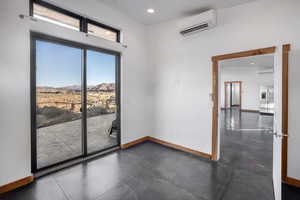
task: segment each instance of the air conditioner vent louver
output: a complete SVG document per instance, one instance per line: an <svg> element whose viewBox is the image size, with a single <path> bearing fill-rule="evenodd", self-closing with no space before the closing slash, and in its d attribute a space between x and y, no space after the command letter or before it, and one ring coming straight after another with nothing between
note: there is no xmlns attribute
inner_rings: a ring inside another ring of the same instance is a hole
<svg viewBox="0 0 300 200"><path fill-rule="evenodd" d="M189 36L195 34L196 34L202 31L211 29L215 27L217 23L217 15L215 10L209 10L199 14L184 18L178 22L179 33L183 36Z"/></svg>
<svg viewBox="0 0 300 200"><path fill-rule="evenodd" d="M195 33L193 32L205 30L209 27L208 23L204 23L206 24L203 24L193 27L187 29L180 32L182 35L186 35L190 33Z"/></svg>

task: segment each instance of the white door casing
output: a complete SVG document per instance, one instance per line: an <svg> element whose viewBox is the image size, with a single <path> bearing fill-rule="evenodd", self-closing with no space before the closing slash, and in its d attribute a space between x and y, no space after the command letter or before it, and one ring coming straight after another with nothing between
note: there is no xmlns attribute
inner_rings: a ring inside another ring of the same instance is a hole
<svg viewBox="0 0 300 200"><path fill-rule="evenodd" d="M282 180L281 168L282 162L282 131L281 133L282 127L282 71L283 67L282 62L282 48L281 46L277 46L274 56L274 101L275 105L274 112L274 126L273 128L274 132L273 141L273 181L275 200L281 200L281 194L282 190L281 186Z"/></svg>

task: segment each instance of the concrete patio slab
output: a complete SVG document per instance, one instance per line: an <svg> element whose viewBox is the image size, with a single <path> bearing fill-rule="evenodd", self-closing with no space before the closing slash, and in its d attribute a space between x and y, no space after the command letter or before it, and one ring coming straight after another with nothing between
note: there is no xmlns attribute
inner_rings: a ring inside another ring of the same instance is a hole
<svg viewBox="0 0 300 200"><path fill-rule="evenodd" d="M37 129L37 167L40 168L63 161L67 159L73 158L82 154L82 124L81 120L77 120L68 122ZM102 149L117 145L117 138L112 137L108 135L108 131L111 125L113 120L116 118L116 114L107 114L94 117L87 118L87 133L88 153L98 151Z"/></svg>

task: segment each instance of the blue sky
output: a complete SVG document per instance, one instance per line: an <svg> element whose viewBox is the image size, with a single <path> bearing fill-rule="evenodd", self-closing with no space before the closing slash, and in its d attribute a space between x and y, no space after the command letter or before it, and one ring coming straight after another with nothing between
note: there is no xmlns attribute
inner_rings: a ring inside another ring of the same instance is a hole
<svg viewBox="0 0 300 200"><path fill-rule="evenodd" d="M36 46L36 76L37 86L61 87L81 84L81 73L82 57L82 53L81 49L74 48L52 43L41 41L37 41ZM87 53L87 85L96 85L102 83L115 83L115 56L97 52L88 50Z"/></svg>

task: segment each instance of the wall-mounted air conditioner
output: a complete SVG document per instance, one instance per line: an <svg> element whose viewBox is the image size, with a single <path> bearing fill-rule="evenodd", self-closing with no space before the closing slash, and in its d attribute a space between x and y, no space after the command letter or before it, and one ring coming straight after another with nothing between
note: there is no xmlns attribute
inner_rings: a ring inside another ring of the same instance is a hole
<svg viewBox="0 0 300 200"><path fill-rule="evenodd" d="M274 69L272 68L267 69L269 68L265 69L262 69L257 71L256 73L259 74L270 74L274 73Z"/></svg>
<svg viewBox="0 0 300 200"><path fill-rule="evenodd" d="M184 18L184 19L179 22L179 31L181 35L185 36L189 36L200 32L206 30L208 30L216 26L217 24L217 17L216 10L208 10L208 11L201 13L200 14Z"/></svg>

